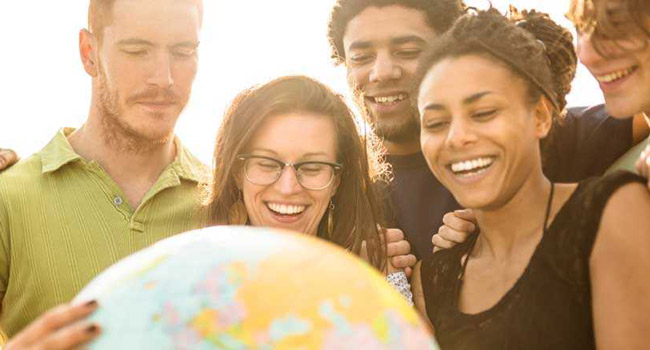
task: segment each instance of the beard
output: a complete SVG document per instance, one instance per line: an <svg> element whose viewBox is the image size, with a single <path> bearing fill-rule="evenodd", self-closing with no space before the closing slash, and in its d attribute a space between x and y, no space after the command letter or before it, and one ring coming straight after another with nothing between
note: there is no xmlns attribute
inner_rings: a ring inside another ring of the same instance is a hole
<svg viewBox="0 0 650 350"><path fill-rule="evenodd" d="M371 110L366 106L365 93L361 89L355 88L353 94L355 102L361 111L365 121L371 125L374 132L381 140L399 144L412 141L418 139L420 132L419 115L417 110L414 106L410 106L406 114L395 118L390 118L390 120L385 120L373 114Z"/></svg>
<svg viewBox="0 0 650 350"><path fill-rule="evenodd" d="M100 70L98 75L99 97L97 104L100 119L103 132L104 142L112 148L124 153L135 154L149 153L165 146L174 136L173 129L168 132L161 135L156 135L141 131L132 126L123 118L125 112L120 103L120 96L117 90L111 90L104 72ZM148 91L134 95L125 102L127 103L144 97L157 96L158 91ZM167 98L176 98L172 92L166 91L164 93Z"/></svg>

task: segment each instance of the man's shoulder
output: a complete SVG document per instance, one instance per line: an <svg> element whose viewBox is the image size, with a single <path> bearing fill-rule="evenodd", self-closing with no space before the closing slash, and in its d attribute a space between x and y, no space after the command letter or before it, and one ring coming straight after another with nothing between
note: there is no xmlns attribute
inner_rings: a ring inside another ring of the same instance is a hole
<svg viewBox="0 0 650 350"><path fill-rule="evenodd" d="M42 176L42 158L38 152L28 157L20 160L15 164L0 172L0 187L12 187L11 185L20 182L33 181Z"/></svg>

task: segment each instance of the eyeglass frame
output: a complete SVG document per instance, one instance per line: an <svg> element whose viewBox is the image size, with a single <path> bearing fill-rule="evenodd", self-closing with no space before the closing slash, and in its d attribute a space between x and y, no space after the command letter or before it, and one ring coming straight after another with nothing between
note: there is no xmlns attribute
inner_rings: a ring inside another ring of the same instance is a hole
<svg viewBox="0 0 650 350"><path fill-rule="evenodd" d="M289 167L293 168L297 181L303 189L317 191L326 189L331 185L338 174L343 168L342 164L324 161L305 161L293 163L294 162L284 162L275 158L267 156L251 154L237 154L236 159L244 162L252 158L263 159L274 162L280 165L281 167L275 180L267 184L257 183L251 180L244 165L244 174L247 180L255 185L264 186L272 185L280 179L285 168ZM301 181L301 176L298 169L305 164L320 164L330 166L333 170L332 175L326 185L320 188L309 188L303 185Z"/></svg>

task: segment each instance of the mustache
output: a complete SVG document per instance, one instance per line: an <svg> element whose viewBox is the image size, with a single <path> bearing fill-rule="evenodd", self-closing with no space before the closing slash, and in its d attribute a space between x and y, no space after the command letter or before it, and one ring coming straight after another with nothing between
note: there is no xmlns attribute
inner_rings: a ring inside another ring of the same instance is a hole
<svg viewBox="0 0 650 350"><path fill-rule="evenodd" d="M167 103L176 103L179 101L179 97L177 93L171 89L154 88L135 93L128 98L126 102L130 104L136 103L144 101L159 101Z"/></svg>
<svg viewBox="0 0 650 350"><path fill-rule="evenodd" d="M364 85L358 83L352 78L348 76L348 83L351 88L353 97L362 101L365 97L369 96L373 96L379 93L391 90L396 91L403 91L411 95L412 88L409 86L404 86L404 84L397 83L392 81L386 82L372 83Z"/></svg>

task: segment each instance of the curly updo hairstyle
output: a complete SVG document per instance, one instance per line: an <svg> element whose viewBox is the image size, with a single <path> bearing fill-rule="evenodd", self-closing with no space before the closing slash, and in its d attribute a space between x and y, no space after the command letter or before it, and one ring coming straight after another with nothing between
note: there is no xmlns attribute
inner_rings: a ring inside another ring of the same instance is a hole
<svg viewBox="0 0 650 350"><path fill-rule="evenodd" d="M553 105L553 118L560 118L566 106L566 96L571 88L571 83L575 76L577 64L577 57L573 47L573 37L569 31L552 21L548 15L534 10L521 12L511 9L509 17L504 16L495 9L486 10L468 13L461 17L449 31L425 54L418 71L416 82L418 86L432 66L446 58L470 55L479 55L504 64L516 75L523 79L527 84L529 101L534 104L544 95Z"/></svg>
<svg viewBox="0 0 650 350"><path fill-rule="evenodd" d="M343 39L348 23L367 8L372 7L380 8L393 5L401 6L409 9L413 9L421 11L426 15L427 22L436 33L441 34L447 31L464 12L465 6L462 0L337 0L331 11L330 18L328 25L328 39L332 52L332 58L336 64L342 64L345 60L345 53L343 45Z"/></svg>

